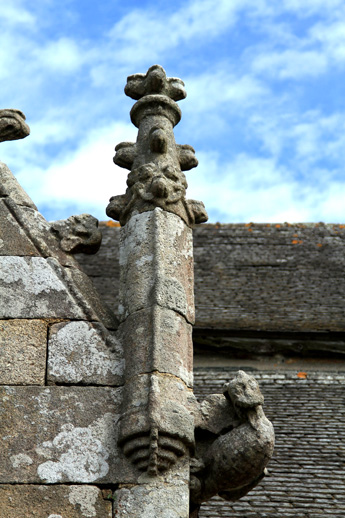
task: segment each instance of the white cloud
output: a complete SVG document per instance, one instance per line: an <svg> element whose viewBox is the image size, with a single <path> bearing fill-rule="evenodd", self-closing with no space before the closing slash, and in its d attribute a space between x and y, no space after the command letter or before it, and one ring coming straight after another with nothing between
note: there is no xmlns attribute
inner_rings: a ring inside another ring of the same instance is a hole
<svg viewBox="0 0 345 518"><path fill-rule="evenodd" d="M327 56L315 50L306 51L302 50L293 50L290 49L279 52L262 54L256 57L253 62L253 71L257 73L267 74L271 74L281 79L299 79L305 77L313 77L318 76L326 71L328 64Z"/></svg>
<svg viewBox="0 0 345 518"><path fill-rule="evenodd" d="M40 69L44 69L45 73L52 71L58 73L67 73L76 72L81 68L86 57L85 53L75 41L69 38L63 37L55 41L50 41L43 47L41 46L36 48L33 53L33 57L38 60Z"/></svg>
<svg viewBox="0 0 345 518"><path fill-rule="evenodd" d="M36 17L23 6L23 2L20 0L11 0L11 2L7 2L3 1L1 4L0 15L0 23L4 23L7 27L9 26L14 27L22 25L28 26L29 25L33 27L36 21Z"/></svg>
<svg viewBox="0 0 345 518"><path fill-rule="evenodd" d="M91 131L76 150L68 153L64 157L60 156L57 163L53 163L45 169L36 164L22 164L22 168L16 170L16 175L21 184L27 191L38 207L50 207L52 211L60 208L62 214L66 208L74 206L77 213L86 212L91 213L100 219L107 219L105 215L105 209L111 196L117 194L124 194L126 187L126 179L128 171L124 170L113 164L114 146L121 141L135 140L137 130L129 124L115 123L115 124Z"/></svg>

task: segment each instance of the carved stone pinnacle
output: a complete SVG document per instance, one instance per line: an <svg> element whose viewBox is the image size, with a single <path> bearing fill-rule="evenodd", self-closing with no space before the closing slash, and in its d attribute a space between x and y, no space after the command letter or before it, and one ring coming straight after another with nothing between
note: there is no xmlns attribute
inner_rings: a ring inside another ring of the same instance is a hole
<svg viewBox="0 0 345 518"><path fill-rule="evenodd" d="M136 74L128 77L125 93L137 101L131 111L131 119L134 125L139 128L137 142L124 142L117 145L115 149L116 153L114 159L115 164L130 170L127 181L127 187L126 194L112 197L106 211L107 215L125 225L132 215L153 210L158 207L178 215L189 225L207 221L207 213L202 202L186 199L187 182L183 171L196 167L198 163L196 158L194 149L188 145L177 145L174 138L173 127L180 121L181 111L175 101L185 98L186 94L183 81L176 78L167 78L164 69L158 65L153 65L146 74Z"/></svg>

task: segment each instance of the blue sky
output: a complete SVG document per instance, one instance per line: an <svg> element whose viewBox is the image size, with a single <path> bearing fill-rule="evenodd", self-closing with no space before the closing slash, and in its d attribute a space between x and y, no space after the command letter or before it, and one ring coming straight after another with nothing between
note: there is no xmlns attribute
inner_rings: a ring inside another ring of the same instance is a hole
<svg viewBox="0 0 345 518"><path fill-rule="evenodd" d="M199 166L187 173L188 197L204 201L212 222L343 222L345 191L345 0L241 0L129 1L105 0L98 2L87 0L0 0L0 38L1 108L19 108L26 114L32 133L26 140L1 143L0 159L8 165L48 220L59 219L87 211L101 220L106 219L105 210L109 197L125 191L126 171L115 166L112 161L115 144L136 139L136 129L129 121L129 110L134 102L123 94L127 76L134 73L145 73L150 66L157 63L163 66L169 76L179 77L186 83L187 99L179 103L182 110L182 122L174 129L178 144L191 144L196 150Z"/></svg>

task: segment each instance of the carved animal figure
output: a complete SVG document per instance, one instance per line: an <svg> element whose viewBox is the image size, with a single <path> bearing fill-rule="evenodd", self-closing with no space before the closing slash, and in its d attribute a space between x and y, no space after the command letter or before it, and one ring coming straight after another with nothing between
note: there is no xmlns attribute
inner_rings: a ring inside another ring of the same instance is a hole
<svg viewBox="0 0 345 518"><path fill-rule="evenodd" d="M191 476L191 501L196 509L202 502L208 500L216 494L227 500L237 500L243 496L256 485L264 477L264 470L273 453L274 441L274 433L272 423L265 417L262 407L264 399L257 382L253 376L247 375L244 371L239 371L234 379L225 386L224 394L230 404L234 417L232 429L220 435L205 449L195 473Z"/></svg>

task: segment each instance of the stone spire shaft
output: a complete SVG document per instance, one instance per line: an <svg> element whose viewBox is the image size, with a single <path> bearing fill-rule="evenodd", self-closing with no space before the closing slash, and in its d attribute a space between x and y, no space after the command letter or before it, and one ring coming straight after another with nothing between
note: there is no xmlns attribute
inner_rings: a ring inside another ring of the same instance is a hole
<svg viewBox="0 0 345 518"><path fill-rule="evenodd" d="M166 510L181 518L187 518L189 514L189 459L194 450L194 424L193 411L195 404L192 388L192 327L194 316L192 224L208 219L203 204L185 198L187 183L183 172L197 165L193 147L176 145L173 129L182 116L176 101L186 96L182 80L167 77L163 69L155 64L146 74L130 75L125 90L126 94L137 100L131 111L131 120L139 129L136 143L123 142L116 147L115 163L130 170L125 194L111 198L106 214L121 222L120 269L120 304L119 311L121 322L119 333L125 353L125 383L122 413L119 423L119 445L136 471L139 484L119 490L117 516L126 518L140 516L162 516Z"/></svg>

